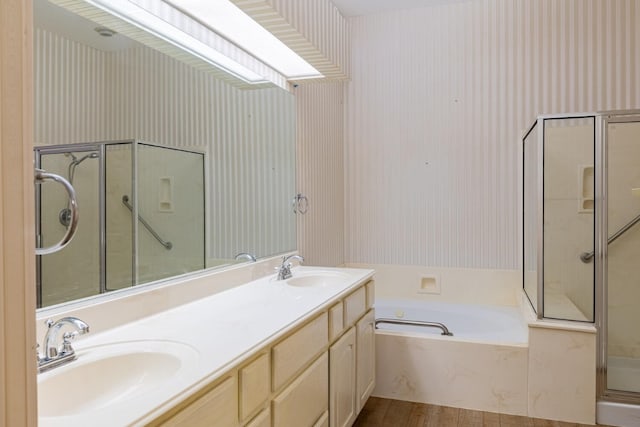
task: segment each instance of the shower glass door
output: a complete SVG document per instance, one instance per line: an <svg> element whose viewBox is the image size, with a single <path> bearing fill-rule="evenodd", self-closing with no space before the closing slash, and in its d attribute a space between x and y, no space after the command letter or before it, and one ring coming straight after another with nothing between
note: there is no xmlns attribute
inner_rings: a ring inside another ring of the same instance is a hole
<svg viewBox="0 0 640 427"><path fill-rule="evenodd" d="M139 284L206 268L205 261L205 243L204 154L138 142L136 146L137 166L137 203L139 219L137 226L137 274Z"/></svg>
<svg viewBox="0 0 640 427"><path fill-rule="evenodd" d="M615 394L630 397L635 393L640 393L640 248L640 166L640 117L629 116L605 120L605 126L607 148L606 153L606 208L608 238L609 242L605 249L607 266L605 270L606 286L606 328L607 332L606 351L606 388Z"/></svg>
<svg viewBox="0 0 640 427"><path fill-rule="evenodd" d="M100 160L99 147L88 145L81 147L74 147L73 152L66 148L48 148L44 150L36 150L36 166L49 172L57 174L67 179L76 189L78 206L82 217L74 237L64 250L45 256L38 257L37 279L38 291L38 307L45 306L94 295L99 292L100 274L100 230L99 195L97 191L100 173ZM36 216L38 247L49 246L60 240L68 225L68 197L62 186L43 184L37 187L38 200Z"/></svg>

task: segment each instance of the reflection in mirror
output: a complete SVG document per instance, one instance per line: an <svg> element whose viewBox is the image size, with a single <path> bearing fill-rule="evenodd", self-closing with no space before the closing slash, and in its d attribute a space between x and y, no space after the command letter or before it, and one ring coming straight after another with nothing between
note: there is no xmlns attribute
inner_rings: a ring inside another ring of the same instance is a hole
<svg viewBox="0 0 640 427"><path fill-rule="evenodd" d="M80 231L70 246L57 254L39 257L40 306L65 302L205 268L251 261L235 255L246 252L258 258L295 250L295 217L289 206L295 192L295 109L293 95L278 88L240 90L207 72L116 33L109 36L94 23L43 0L35 0L35 154L42 167L72 179L79 195ZM43 243L55 240L64 229L65 196L55 186L41 185L38 192L38 225ZM128 195L131 211L122 200ZM172 242L170 251L161 242ZM50 225L55 231L45 231Z"/></svg>
<svg viewBox="0 0 640 427"><path fill-rule="evenodd" d="M74 238L64 250L40 258L37 267L37 294L41 307L122 288L205 268L204 154L129 141L45 146L35 148L36 166L66 177L75 188L81 205L85 208ZM56 187L38 190L36 201L36 227L41 243L47 246L61 237L69 223L69 211L64 194ZM133 221L137 210L138 221Z"/></svg>

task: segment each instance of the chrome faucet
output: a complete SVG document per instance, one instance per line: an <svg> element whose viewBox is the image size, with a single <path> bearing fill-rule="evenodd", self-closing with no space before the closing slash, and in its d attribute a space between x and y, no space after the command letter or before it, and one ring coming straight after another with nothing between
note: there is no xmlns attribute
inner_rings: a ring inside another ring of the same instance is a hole
<svg viewBox="0 0 640 427"><path fill-rule="evenodd" d="M48 370L75 360L77 357L70 341L78 335L82 335L89 332L89 326L81 320L75 317L64 317L55 322L49 318L46 322L48 329L45 335L43 345L43 356L38 355L38 371L43 372ZM75 330L71 332L65 332L62 336L62 345L58 344L60 331L66 325L70 326Z"/></svg>
<svg viewBox="0 0 640 427"><path fill-rule="evenodd" d="M284 280L288 279L292 277L291 269L292 265L290 261L296 259L301 263L305 260L302 256L298 255L291 255L283 257L281 266L278 269L278 273L277 280Z"/></svg>
<svg viewBox="0 0 640 427"><path fill-rule="evenodd" d="M245 252L240 252L242 253L238 253L234 258L236 260L245 260L253 262L256 262L257 260L255 256L249 253Z"/></svg>

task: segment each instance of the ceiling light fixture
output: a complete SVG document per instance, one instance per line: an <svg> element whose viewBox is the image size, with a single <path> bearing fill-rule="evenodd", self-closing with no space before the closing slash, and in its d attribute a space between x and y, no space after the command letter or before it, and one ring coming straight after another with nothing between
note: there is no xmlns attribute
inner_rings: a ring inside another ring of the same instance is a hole
<svg viewBox="0 0 640 427"><path fill-rule="evenodd" d="M97 27L93 30L96 31L100 36L107 37L111 37L115 35L117 33L116 32L108 28L104 27Z"/></svg>

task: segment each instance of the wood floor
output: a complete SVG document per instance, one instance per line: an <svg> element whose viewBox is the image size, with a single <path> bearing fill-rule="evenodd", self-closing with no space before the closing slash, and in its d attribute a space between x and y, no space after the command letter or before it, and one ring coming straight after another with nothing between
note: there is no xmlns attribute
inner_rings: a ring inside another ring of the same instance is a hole
<svg viewBox="0 0 640 427"><path fill-rule="evenodd" d="M561 422L471 410L386 399L371 397L367 402L356 421L353 427L586 427L591 425Z"/></svg>

